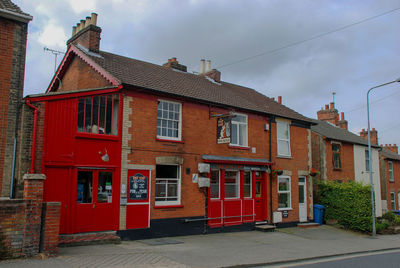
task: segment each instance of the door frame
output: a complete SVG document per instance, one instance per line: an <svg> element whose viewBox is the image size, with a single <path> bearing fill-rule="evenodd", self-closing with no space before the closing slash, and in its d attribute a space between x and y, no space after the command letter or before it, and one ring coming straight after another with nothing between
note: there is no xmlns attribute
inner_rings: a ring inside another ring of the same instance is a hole
<svg viewBox="0 0 400 268"><path fill-rule="evenodd" d="M302 185L304 186L303 190L304 198L304 203L301 204L304 204L304 208L300 207L300 203L301 205L300 201L298 205L299 207L299 221L302 222L306 222L307 220L307 184L307 177L305 176L299 176L298 181L298 186ZM305 213L304 212L305 217L303 218L301 218L301 214L300 210L303 209ZM300 182L300 179L304 179L304 182ZM300 191L299 194L298 192L299 196L300 196Z"/></svg>
<svg viewBox="0 0 400 268"><path fill-rule="evenodd" d="M267 220L267 208L266 204L267 194L267 185L266 176L263 176L263 173L260 171L253 171L251 172L254 173L253 179L254 177L254 198L255 208L254 210L256 215L255 216L255 220L256 222L265 221ZM260 192L261 196L257 198L257 182L260 182ZM261 207L261 215L257 215L258 209L256 208L260 206ZM256 172L260 172L259 176L256 176ZM261 216L261 219L257 218ZM256 204L261 203L260 205Z"/></svg>

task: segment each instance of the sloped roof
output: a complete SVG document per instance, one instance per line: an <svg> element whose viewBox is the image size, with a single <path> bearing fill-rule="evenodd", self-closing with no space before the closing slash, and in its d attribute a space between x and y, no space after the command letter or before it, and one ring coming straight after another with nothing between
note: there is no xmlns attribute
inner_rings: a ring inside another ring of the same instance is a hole
<svg viewBox="0 0 400 268"><path fill-rule="evenodd" d="M17 5L13 3L9 0L0 0L0 16L6 17L7 18L14 19L20 21L27 22L30 20L32 20L32 16L28 14L23 12Z"/></svg>
<svg viewBox="0 0 400 268"><path fill-rule="evenodd" d="M311 130L326 137L330 139L335 140L361 145L368 146L368 141L361 137L349 131L342 128L336 126L330 123L323 121L312 119L312 121L317 124L311 126ZM375 144L371 144L372 147L379 148L379 146Z"/></svg>
<svg viewBox="0 0 400 268"><path fill-rule="evenodd" d="M253 89L221 81L222 82L218 83L199 75L179 71L154 64L110 53L101 51L97 55L93 53L78 47L83 52L102 68L116 78L122 84L138 87L172 95L185 97L209 103L219 104L267 114L270 114L301 121L311 123L310 119L281 104L269 98Z"/></svg>
<svg viewBox="0 0 400 268"><path fill-rule="evenodd" d="M384 149L383 147L381 152L384 157L389 159L396 160L400 160L400 155L385 148Z"/></svg>

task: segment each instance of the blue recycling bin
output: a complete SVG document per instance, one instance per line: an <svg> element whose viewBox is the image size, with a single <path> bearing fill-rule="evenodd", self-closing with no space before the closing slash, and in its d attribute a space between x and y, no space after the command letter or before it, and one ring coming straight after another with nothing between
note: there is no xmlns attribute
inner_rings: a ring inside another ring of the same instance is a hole
<svg viewBox="0 0 400 268"><path fill-rule="evenodd" d="M322 205L318 204L314 204L313 208L314 214L314 222L319 223L317 224L321 225L323 224L323 220L325 207Z"/></svg>
<svg viewBox="0 0 400 268"><path fill-rule="evenodd" d="M395 214L400 216L400 210L393 210L393 211Z"/></svg>

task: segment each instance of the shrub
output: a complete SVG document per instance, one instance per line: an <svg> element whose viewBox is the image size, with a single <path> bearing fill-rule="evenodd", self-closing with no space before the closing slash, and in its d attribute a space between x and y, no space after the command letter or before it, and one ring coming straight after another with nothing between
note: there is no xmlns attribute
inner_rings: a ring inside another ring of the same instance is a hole
<svg viewBox="0 0 400 268"><path fill-rule="evenodd" d="M315 198L315 202L325 206L325 220L337 220L338 224L350 229L360 231L371 231L372 227L371 209L370 188L359 183L352 181L342 183L332 182L330 181L326 182L319 180L314 181L317 190Z"/></svg>
<svg viewBox="0 0 400 268"><path fill-rule="evenodd" d="M391 225L387 222L383 222L381 223L377 223L376 226L376 232L380 233L384 230L388 228Z"/></svg>
<svg viewBox="0 0 400 268"><path fill-rule="evenodd" d="M395 216L394 220L392 224L398 226L400 226L400 216L396 215Z"/></svg>
<svg viewBox="0 0 400 268"><path fill-rule="evenodd" d="M396 216L394 212L390 211L388 212L386 212L383 216L382 214L382 218L390 222L391 223L393 223L395 220Z"/></svg>

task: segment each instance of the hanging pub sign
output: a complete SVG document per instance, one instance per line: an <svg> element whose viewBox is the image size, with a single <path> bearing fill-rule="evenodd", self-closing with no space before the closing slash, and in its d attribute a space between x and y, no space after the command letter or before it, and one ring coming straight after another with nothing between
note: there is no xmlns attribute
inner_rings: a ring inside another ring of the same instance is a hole
<svg viewBox="0 0 400 268"><path fill-rule="evenodd" d="M230 134L231 118L229 117L221 117L217 119L217 144L230 143Z"/></svg>
<svg viewBox="0 0 400 268"><path fill-rule="evenodd" d="M148 178L145 176L139 173L138 173L133 176L129 176L129 199L132 200L147 200L148 194Z"/></svg>

